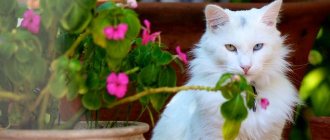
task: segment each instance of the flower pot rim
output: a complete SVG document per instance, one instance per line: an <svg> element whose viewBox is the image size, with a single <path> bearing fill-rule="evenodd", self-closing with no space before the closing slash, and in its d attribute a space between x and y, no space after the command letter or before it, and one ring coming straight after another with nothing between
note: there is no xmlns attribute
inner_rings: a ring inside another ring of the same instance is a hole
<svg viewBox="0 0 330 140"><path fill-rule="evenodd" d="M127 121L115 121L118 122L126 122L133 125L131 125L127 127L113 128L91 129L81 129L57 130L52 129L50 130L35 130L13 129L0 129L0 139L13 139L17 138L17 136L24 138L35 138L37 137L41 139L47 139L51 138L52 134L58 136L54 139L86 139L98 137L98 138L117 137L130 136L139 134L143 134L149 130L149 126L148 124L143 122ZM85 121L81 121L80 123L86 123ZM106 121L99 121L100 123L104 122L108 122ZM67 137L70 136L72 137Z"/></svg>

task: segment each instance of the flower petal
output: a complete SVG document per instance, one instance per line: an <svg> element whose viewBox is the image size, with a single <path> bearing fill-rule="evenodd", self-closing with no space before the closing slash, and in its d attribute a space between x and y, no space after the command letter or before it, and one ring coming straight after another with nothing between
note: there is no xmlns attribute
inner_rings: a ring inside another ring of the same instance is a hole
<svg viewBox="0 0 330 140"><path fill-rule="evenodd" d="M118 82L123 85L125 85L129 83L129 79L127 75L124 73L119 73L118 76Z"/></svg>
<svg viewBox="0 0 330 140"><path fill-rule="evenodd" d="M150 24L149 20L145 19L144 21L144 25L145 25L148 32L150 32L151 25Z"/></svg>
<svg viewBox="0 0 330 140"><path fill-rule="evenodd" d="M149 41L150 41L154 42L158 35L159 37L160 33L161 32L156 32L152 33L149 37Z"/></svg>
<svg viewBox="0 0 330 140"><path fill-rule="evenodd" d="M23 18L26 18L30 19L35 15L33 11L34 10L28 9L30 10L25 11L23 15Z"/></svg>
<svg viewBox="0 0 330 140"><path fill-rule="evenodd" d="M121 98L125 96L127 89L127 85L121 85L117 87L116 97L119 98Z"/></svg>
<svg viewBox="0 0 330 140"><path fill-rule="evenodd" d="M111 40L112 38L113 40L114 28L112 26L108 26L104 28L103 31L103 32L107 39Z"/></svg>
<svg viewBox="0 0 330 140"><path fill-rule="evenodd" d="M266 110L269 105L270 104L268 99L266 98L261 98L260 103L261 107Z"/></svg>
<svg viewBox="0 0 330 140"><path fill-rule="evenodd" d="M181 51L181 50L180 46L177 46L176 49L176 51L180 60L184 63L187 64L188 63L187 59L187 55Z"/></svg>
<svg viewBox="0 0 330 140"><path fill-rule="evenodd" d="M142 45L147 45L149 41L149 34L147 30L145 29L143 29L142 40Z"/></svg>
<svg viewBox="0 0 330 140"><path fill-rule="evenodd" d="M108 93L111 95L116 95L117 89L118 88L116 84L114 83L109 83L111 84L107 84L106 88L107 88Z"/></svg>
<svg viewBox="0 0 330 140"><path fill-rule="evenodd" d="M117 83L118 80L116 79L118 79L116 73L112 72L107 78L107 83Z"/></svg>
<svg viewBox="0 0 330 140"><path fill-rule="evenodd" d="M33 12L35 11L32 10L27 10L23 15L23 20L21 24L22 27L26 29L35 34L38 33L39 33L40 25L41 20L39 15Z"/></svg>

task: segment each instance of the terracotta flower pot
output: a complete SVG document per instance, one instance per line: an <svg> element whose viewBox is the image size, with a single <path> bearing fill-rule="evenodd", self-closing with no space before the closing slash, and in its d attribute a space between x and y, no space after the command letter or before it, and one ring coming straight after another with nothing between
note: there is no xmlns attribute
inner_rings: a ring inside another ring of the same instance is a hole
<svg viewBox="0 0 330 140"><path fill-rule="evenodd" d="M313 140L330 140L330 117L312 117L309 122L311 135Z"/></svg>
<svg viewBox="0 0 330 140"><path fill-rule="evenodd" d="M149 125L145 123L139 122L116 122L118 127L113 128L91 129L86 129L87 125L86 122L81 122L76 125L75 129L71 130L20 130L6 129L0 130L0 139L3 140L114 140L112 139L119 140L145 140L143 134L149 130ZM100 122L101 126L105 126L107 122Z"/></svg>

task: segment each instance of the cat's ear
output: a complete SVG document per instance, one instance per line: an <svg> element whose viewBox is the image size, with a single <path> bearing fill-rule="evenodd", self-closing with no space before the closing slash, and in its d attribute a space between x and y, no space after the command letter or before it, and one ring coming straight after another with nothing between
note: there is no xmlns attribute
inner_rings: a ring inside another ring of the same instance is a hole
<svg viewBox="0 0 330 140"><path fill-rule="evenodd" d="M276 26L276 24L278 20L279 13L281 8L282 2L282 0L275 0L275 1L268 5L262 8L265 12L262 16L261 21L267 25L268 26Z"/></svg>
<svg viewBox="0 0 330 140"><path fill-rule="evenodd" d="M224 9L216 5L207 5L205 9L205 15L207 23L208 28L212 28L210 29L214 30L224 25L229 21L229 17L228 16L225 12Z"/></svg>

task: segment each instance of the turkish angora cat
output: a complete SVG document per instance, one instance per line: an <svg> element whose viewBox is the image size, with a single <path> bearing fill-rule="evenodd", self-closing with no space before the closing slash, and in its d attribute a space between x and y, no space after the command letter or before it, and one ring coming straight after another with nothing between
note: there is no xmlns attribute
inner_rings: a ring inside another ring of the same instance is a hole
<svg viewBox="0 0 330 140"><path fill-rule="evenodd" d="M206 30L196 48L192 49L195 57L190 63L190 71L191 77L186 85L195 85L214 86L221 75L228 72L232 73L243 74L255 87L257 95L256 102L256 110L249 110L247 119L243 121L237 139L246 140L280 140L285 123L292 120L293 109L298 102L297 91L286 75L288 69L288 63L285 59L290 51L283 43L284 39L276 27L278 17L282 2L282 0L276 0L270 4L259 9L254 9L243 11L231 11L215 5L207 5L205 9L205 14L207 23ZM221 129L224 121L220 113L220 106L225 100L220 93L215 93L204 91L181 91L175 95L167 106L160 119L153 131L153 140L211 140L222 139ZM269 100L269 105L265 107L261 105L261 98Z"/></svg>

